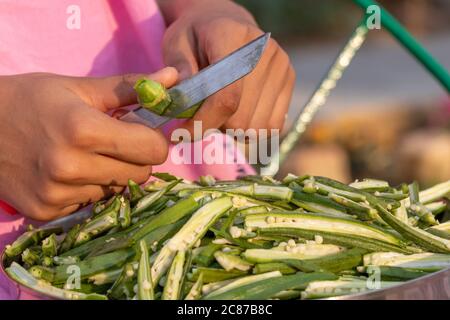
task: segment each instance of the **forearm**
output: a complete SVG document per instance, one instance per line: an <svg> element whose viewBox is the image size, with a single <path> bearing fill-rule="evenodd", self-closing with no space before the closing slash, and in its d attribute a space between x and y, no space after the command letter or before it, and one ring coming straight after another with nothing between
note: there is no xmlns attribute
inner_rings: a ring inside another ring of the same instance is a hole
<svg viewBox="0 0 450 320"><path fill-rule="evenodd" d="M234 13L237 15L254 22L252 15L245 9L239 5L235 4L232 0L157 0L157 2L167 24L167 26L171 24L179 18L185 13L189 10L195 7L200 6L206 9L210 10L216 8L220 8L220 10L229 11Z"/></svg>

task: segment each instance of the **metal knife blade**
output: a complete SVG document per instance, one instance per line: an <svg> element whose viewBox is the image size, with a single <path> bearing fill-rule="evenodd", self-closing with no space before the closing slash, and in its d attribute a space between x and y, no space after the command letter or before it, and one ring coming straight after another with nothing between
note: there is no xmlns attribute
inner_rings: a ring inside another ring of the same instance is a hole
<svg viewBox="0 0 450 320"><path fill-rule="evenodd" d="M177 85L168 90L173 100L170 106L170 112L165 116L160 116L149 111L141 107L129 112L120 118L123 120L142 123L152 128L156 128L161 126L169 121L174 117L210 96L245 76L253 70L260 59L268 40L270 37L270 33L266 33L233 52L217 62L203 69L192 77L181 82Z"/></svg>

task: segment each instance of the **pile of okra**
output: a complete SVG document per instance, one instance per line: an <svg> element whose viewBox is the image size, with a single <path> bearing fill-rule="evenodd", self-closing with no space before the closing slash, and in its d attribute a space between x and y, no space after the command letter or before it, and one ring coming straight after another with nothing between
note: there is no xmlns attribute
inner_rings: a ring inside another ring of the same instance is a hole
<svg viewBox="0 0 450 320"><path fill-rule="evenodd" d="M91 217L64 233L61 227L30 228L5 250L4 265L9 276L20 284L52 297L67 299L135 299L140 300L205 299L313 299L355 294L388 287L450 267L450 221L444 222L450 195L450 180L420 191L416 182L395 187L382 180L365 179L347 185L328 178L306 175L301 177L290 174L279 182L271 177L247 176L234 181L217 181L211 176L201 177L198 182L190 182L166 173L160 173L144 187L130 181L127 191L93 205ZM376 282L369 286L367 281L375 274Z"/></svg>

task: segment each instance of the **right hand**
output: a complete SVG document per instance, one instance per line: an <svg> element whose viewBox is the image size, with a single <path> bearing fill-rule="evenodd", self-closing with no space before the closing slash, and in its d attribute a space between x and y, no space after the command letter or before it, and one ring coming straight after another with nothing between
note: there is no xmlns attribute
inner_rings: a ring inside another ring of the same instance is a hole
<svg viewBox="0 0 450 320"><path fill-rule="evenodd" d="M134 82L143 75L127 75L102 78L91 78L71 77L42 73L34 73L0 77L0 199L4 200L28 217L39 220L50 220L71 213L83 205L122 190L127 184L128 178L140 183L145 182L151 174L152 166L164 162L168 152L168 144L161 132L136 123L127 123L104 114L112 109L136 103L136 95L133 89ZM174 68L165 68L151 75L144 75L170 87L177 81L178 75Z"/></svg>

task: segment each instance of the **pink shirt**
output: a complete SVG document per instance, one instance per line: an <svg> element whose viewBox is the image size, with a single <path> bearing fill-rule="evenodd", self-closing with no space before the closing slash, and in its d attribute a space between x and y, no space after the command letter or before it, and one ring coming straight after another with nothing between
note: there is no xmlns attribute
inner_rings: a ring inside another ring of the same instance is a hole
<svg viewBox="0 0 450 320"><path fill-rule="evenodd" d="M6 75L31 72L47 72L78 76L103 76L135 72L144 73L152 72L164 66L161 51L161 45L165 27L164 21L155 2L151 0L0 0L0 74ZM239 174L249 174L253 172L249 165L208 165L204 164L192 165L175 165L170 158L162 165L154 168L154 171L169 172L187 179L195 179L202 175L211 174L220 179L233 179ZM0 201L0 251L23 231L26 224L32 222L20 215L7 213L8 209ZM19 290L14 284L0 274L0 299L33 298ZM213 143L233 144L230 138L217 135ZM202 141L195 144L205 146L210 142ZM242 157L241 154L233 152L233 157Z"/></svg>

